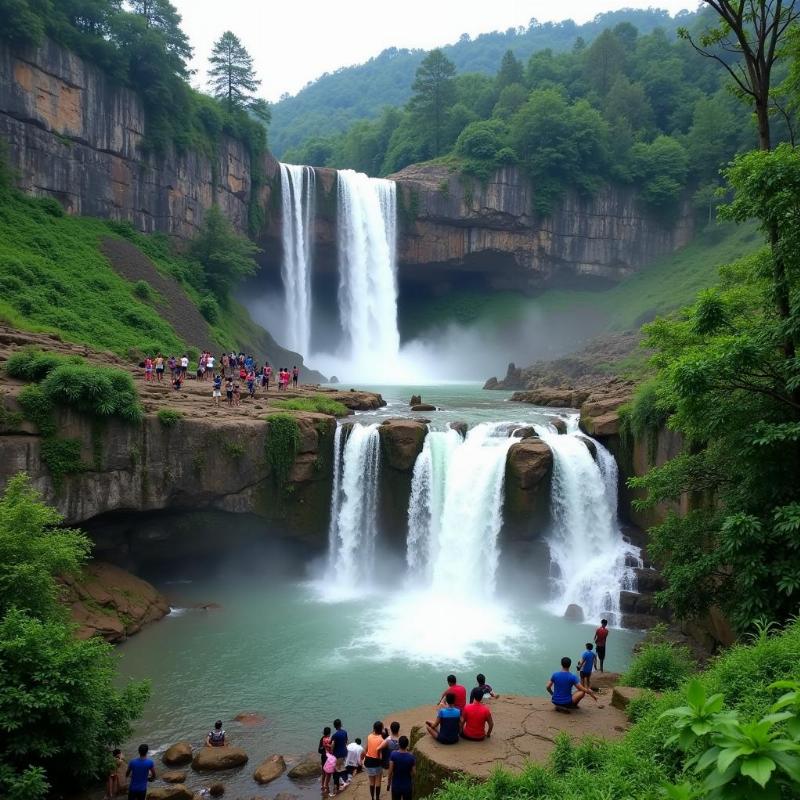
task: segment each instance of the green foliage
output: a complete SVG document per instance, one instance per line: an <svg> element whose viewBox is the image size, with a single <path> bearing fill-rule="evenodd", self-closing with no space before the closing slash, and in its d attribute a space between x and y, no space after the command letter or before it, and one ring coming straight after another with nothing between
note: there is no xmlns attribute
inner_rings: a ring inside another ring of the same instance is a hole
<svg viewBox="0 0 800 800"><path fill-rule="evenodd" d="M220 312L219 305L216 300L212 295L206 295L201 298L199 309L203 316L210 324L214 324L219 321Z"/></svg>
<svg viewBox="0 0 800 800"><path fill-rule="evenodd" d="M200 231L191 244L191 253L203 267L209 288L219 296L226 299L232 287L241 280L254 274L257 268L254 256L260 251L256 245L234 231L230 223L215 204L206 214Z"/></svg>
<svg viewBox="0 0 800 800"><path fill-rule="evenodd" d="M117 368L72 364L59 366L48 374L41 383L42 391L51 404L69 406L82 413L103 417L117 417L127 422L134 423L141 419L142 411L134 384L130 374Z"/></svg>
<svg viewBox="0 0 800 800"><path fill-rule="evenodd" d="M269 426L266 441L266 460L271 469L276 486L283 487L287 480L298 451L300 443L300 434L298 422L291 414L282 413L271 415L267 418Z"/></svg>
<svg viewBox="0 0 800 800"><path fill-rule="evenodd" d="M38 800L83 788L107 774L108 747L122 742L130 733L130 722L141 712L148 694L147 686L134 683L121 690L115 687L115 662L111 647L98 638L78 641L59 602L55 577L77 573L90 552L90 542L81 532L60 527L61 515L44 503L22 473L9 481L0 502L0 664L0 711L6 735L0 739L0 795L17 800Z"/></svg>
<svg viewBox="0 0 800 800"><path fill-rule="evenodd" d="M184 417L184 413L178 410L165 408L161 408L157 413L158 420L165 428L172 428Z"/></svg>
<svg viewBox="0 0 800 800"><path fill-rule="evenodd" d="M53 418L53 403L40 386L32 385L24 388L17 397L25 418L37 426L43 437L54 436L56 428Z"/></svg>
<svg viewBox="0 0 800 800"><path fill-rule="evenodd" d="M211 65L208 74L214 96L225 104L229 111L253 107L256 101L254 93L261 82L256 78L252 58L236 35L226 30L215 43L209 61Z"/></svg>
<svg viewBox="0 0 800 800"><path fill-rule="evenodd" d="M66 356L53 352L47 352L31 347L26 347L11 354L5 363L5 370L12 377L23 380L37 382L42 380L54 369L65 364L81 364L85 361L79 356Z"/></svg>
<svg viewBox="0 0 800 800"><path fill-rule="evenodd" d="M647 446L648 459L651 465L655 462L659 432L665 424L669 415L668 411L659 400L657 383L651 379L640 384L637 388L633 399L619 409L620 438L622 449L629 454L632 452L633 442L637 439L646 442Z"/></svg>
<svg viewBox="0 0 800 800"><path fill-rule="evenodd" d="M155 293L149 284L145 280L140 280L133 284L133 292L136 297L146 302L152 302L155 297Z"/></svg>
<svg viewBox="0 0 800 800"><path fill-rule="evenodd" d="M312 395L312 396L275 401L271 404L283 410L303 411L327 414L337 417L342 417L346 416L350 413L347 407L343 404L324 395Z"/></svg>
<svg viewBox="0 0 800 800"><path fill-rule="evenodd" d="M455 65L444 54L441 49L433 49L423 60L417 70L415 80L412 86L413 95L409 103L410 110L421 127L421 132L429 149L429 155L435 157L441 154L444 143L444 129L446 114L456 100L455 75Z"/></svg>
<svg viewBox="0 0 800 800"><path fill-rule="evenodd" d="M632 147L630 155L630 171L633 178L640 184L642 198L646 203L655 208L671 207L678 201L684 190L688 167L688 155L681 143L669 136L661 135L650 143L639 142Z"/></svg>
<svg viewBox="0 0 800 800"><path fill-rule="evenodd" d="M63 480L66 475L75 474L85 471L86 467L81 458L81 440L59 438L54 435L43 439L41 446L41 459L47 467L51 475L54 487L58 492L63 484Z"/></svg>
<svg viewBox="0 0 800 800"><path fill-rule="evenodd" d="M222 446L227 456L233 460L237 460L243 457L245 451L245 447L242 442L238 441L225 440Z"/></svg>
<svg viewBox="0 0 800 800"><path fill-rule="evenodd" d="M656 641L644 645L634 658L625 674L621 678L621 684L658 691L662 691L676 688L688 678L694 667L688 648L665 641Z"/></svg>

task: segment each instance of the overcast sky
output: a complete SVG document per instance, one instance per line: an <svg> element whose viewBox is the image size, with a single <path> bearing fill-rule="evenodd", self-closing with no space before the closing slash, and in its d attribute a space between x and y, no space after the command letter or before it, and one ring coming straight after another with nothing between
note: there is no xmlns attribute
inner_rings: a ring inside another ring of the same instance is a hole
<svg viewBox="0 0 800 800"><path fill-rule="evenodd" d="M569 18L582 23L602 12L623 7L659 7L674 12L699 5L697 0L658 0L654 2L631 0L564 0L558 3L541 0L342 0L178 0L172 0L183 17L183 28L195 50L194 68L199 71L193 82L199 85L204 83L207 58L215 39L226 29L232 30L242 41L253 57L261 81L261 95L272 102L285 92L293 94L321 74L341 67L363 62L388 47L428 49L456 41L463 32L474 36L480 33L527 25L533 16L540 21L558 21Z"/></svg>

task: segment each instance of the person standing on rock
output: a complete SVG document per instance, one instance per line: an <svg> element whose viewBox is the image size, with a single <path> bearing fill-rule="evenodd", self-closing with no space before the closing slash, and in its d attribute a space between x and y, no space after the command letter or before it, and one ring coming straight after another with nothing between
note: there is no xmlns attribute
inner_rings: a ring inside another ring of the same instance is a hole
<svg viewBox="0 0 800 800"><path fill-rule="evenodd" d="M292 370L292 378L293 388L297 388L299 379L299 369L295 364Z"/></svg>
<svg viewBox="0 0 800 800"><path fill-rule="evenodd" d="M385 741L383 737L383 724L380 720L373 723L373 732L369 734L363 759L363 764L367 773L369 785L370 800L380 800L382 773L382 751L385 746Z"/></svg>
<svg viewBox="0 0 800 800"><path fill-rule="evenodd" d="M161 383L163 379L164 369L164 359L160 351L157 355L154 363L155 367L155 371L157 382Z"/></svg>
<svg viewBox="0 0 800 800"><path fill-rule="evenodd" d="M572 662L569 657L562 657L561 662L561 671L553 673L546 687L546 691L552 696L551 702L557 711L567 711L577 709L582 699L588 694L597 702L597 695L588 687L581 686L578 676L572 673L570 669ZM573 687L581 687L576 690L573 694Z"/></svg>
<svg viewBox="0 0 800 800"><path fill-rule="evenodd" d="M593 647L592 643L586 643L584 652L582 654L578 666L582 686L586 688L590 688L591 676L596 656L593 651Z"/></svg>
<svg viewBox="0 0 800 800"><path fill-rule="evenodd" d="M604 662L606 654L606 641L609 634L607 619L602 619L600 627L595 630L594 641L596 645L596 653L599 666L598 667L600 672L604 672Z"/></svg>
<svg viewBox="0 0 800 800"><path fill-rule="evenodd" d="M455 698L454 704L461 712L467 703L467 695L465 687L457 683L457 677L453 674L447 675L447 682L448 686L441 695L439 702L439 706L444 706L446 701L446 695L451 692Z"/></svg>
<svg viewBox="0 0 800 800"><path fill-rule="evenodd" d="M334 787L334 791L337 795L340 790L340 784L342 784L341 789L346 788L348 781L345 763L348 753L347 747L348 743L348 736L347 731L343 729L341 720L337 718L333 723L334 731L331 738L332 753L336 759L335 772L333 773Z"/></svg>
<svg viewBox="0 0 800 800"><path fill-rule="evenodd" d="M119 793L120 784L119 775L119 771L124 762L122 756L121 750L117 748L113 750L113 765L107 776L106 793L104 800L113 800Z"/></svg>
<svg viewBox="0 0 800 800"><path fill-rule="evenodd" d="M390 764L387 783L387 790L391 792L392 800L412 800L413 790L413 780L416 768L416 760L414 755L408 751L409 739L405 736L400 736L398 742L398 749L393 752L390 757Z"/></svg>
<svg viewBox="0 0 800 800"><path fill-rule="evenodd" d="M141 744L138 749L138 758L132 759L128 764L126 775L129 779L129 785L128 800L146 800L148 785L149 781L155 780L156 776L153 760L147 757L149 748L147 744Z"/></svg>

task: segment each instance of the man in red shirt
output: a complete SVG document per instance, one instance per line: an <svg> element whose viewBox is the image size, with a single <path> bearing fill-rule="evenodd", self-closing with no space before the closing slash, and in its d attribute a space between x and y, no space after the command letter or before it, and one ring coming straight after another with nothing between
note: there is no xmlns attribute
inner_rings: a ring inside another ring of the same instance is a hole
<svg viewBox="0 0 800 800"><path fill-rule="evenodd" d="M608 619L601 619L601 626L597 628L594 637L594 641L596 645L596 652L599 665L599 671L604 672L603 666L606 653L606 642L609 632L607 627L608 623Z"/></svg>
<svg viewBox="0 0 800 800"><path fill-rule="evenodd" d="M439 706L445 706L445 698L447 694L452 693L455 698L454 706L460 710L464 709L467 703L466 700L467 696L465 687L457 683L456 675L450 674L447 678L448 687L444 691L440 697Z"/></svg>
<svg viewBox="0 0 800 800"><path fill-rule="evenodd" d="M493 719L490 709L482 703L483 691L479 689L473 689L470 698L470 703L463 709L461 719L461 737L468 740L479 741L489 737L493 729Z"/></svg>

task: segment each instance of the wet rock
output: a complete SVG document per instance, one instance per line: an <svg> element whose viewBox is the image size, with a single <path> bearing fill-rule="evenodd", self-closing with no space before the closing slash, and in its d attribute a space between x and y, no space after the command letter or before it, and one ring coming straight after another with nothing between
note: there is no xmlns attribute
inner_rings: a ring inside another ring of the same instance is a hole
<svg viewBox="0 0 800 800"><path fill-rule="evenodd" d="M538 435L532 426L526 426L509 430L509 435L520 438L521 439L538 438Z"/></svg>
<svg viewBox="0 0 800 800"><path fill-rule="evenodd" d="M495 389L498 385L498 379L495 377L491 377L484 383L483 389L488 390Z"/></svg>
<svg viewBox="0 0 800 800"><path fill-rule="evenodd" d="M157 788L148 790L147 795L148 800L193 800L193 792L188 789L184 784L175 784L170 786Z"/></svg>
<svg viewBox="0 0 800 800"><path fill-rule="evenodd" d="M197 771L215 771L229 769L244 765L248 760L247 754L240 748L231 746L219 747L206 747L200 749L193 759L192 764L193 769Z"/></svg>
<svg viewBox="0 0 800 800"><path fill-rule="evenodd" d="M299 779L317 777L322 773L321 763L319 754L315 753L311 753L305 757L297 764L289 770L288 777L292 779Z"/></svg>
<svg viewBox="0 0 800 800"><path fill-rule="evenodd" d="M621 591L619 595L620 609L623 613L635 612L637 606L637 602L640 596L638 593L627 591Z"/></svg>
<svg viewBox="0 0 800 800"><path fill-rule="evenodd" d="M546 386L531 390L514 392L511 398L512 401L523 402L542 407L561 408L579 408L591 392L568 387L564 388Z"/></svg>
<svg viewBox="0 0 800 800"><path fill-rule="evenodd" d="M192 760L193 749L191 743L187 741L182 741L173 745L166 750L162 756L162 762L168 766L180 766L190 763Z"/></svg>
<svg viewBox="0 0 800 800"><path fill-rule="evenodd" d="M412 407L416 405L418 405L422 403L422 399L420 395L412 395L409 404Z"/></svg>
<svg viewBox="0 0 800 800"><path fill-rule="evenodd" d="M563 418L559 417L554 417L549 420L550 424L556 429L559 434L566 434L567 430L567 426L566 422Z"/></svg>
<svg viewBox="0 0 800 800"><path fill-rule="evenodd" d="M391 419L384 422L379 428L379 432L382 450L388 464L394 469L401 471L408 471L412 469L417 458L422 450L425 438L428 432L427 425L421 421L412 419Z"/></svg>
<svg viewBox="0 0 800 800"><path fill-rule="evenodd" d="M279 792L272 800L300 800L298 795L287 792Z"/></svg>
<svg viewBox="0 0 800 800"><path fill-rule="evenodd" d="M185 770L171 770L173 771L168 771L159 776L165 782L174 784L177 783L184 783L189 772Z"/></svg>
<svg viewBox="0 0 800 800"><path fill-rule="evenodd" d="M598 459L597 458L597 446L595 442L591 439L587 437L580 435L578 437L588 449L594 460Z"/></svg>
<svg viewBox="0 0 800 800"><path fill-rule="evenodd" d="M411 406L411 410L415 412L435 411L438 409L435 405L424 403L420 403Z"/></svg>
<svg viewBox="0 0 800 800"><path fill-rule="evenodd" d="M542 441L537 438L532 438L513 444L509 449L507 459L507 477L523 490L531 489L549 475L553 464L553 457L550 448Z"/></svg>
<svg viewBox="0 0 800 800"><path fill-rule="evenodd" d="M225 787L223 783L218 782L212 784L209 788L209 793L211 797L219 797L223 796L225 792Z"/></svg>
<svg viewBox="0 0 800 800"><path fill-rule="evenodd" d="M656 570L643 568L636 568L634 571L637 581L637 587L640 592L656 592L666 588L666 581L662 575Z"/></svg>
<svg viewBox="0 0 800 800"><path fill-rule="evenodd" d="M449 428L456 431L461 435L462 439L466 437L468 430L468 424L465 422L459 421L449 423Z"/></svg>
<svg viewBox="0 0 800 800"><path fill-rule="evenodd" d="M244 725L253 726L262 724L266 722L266 718L262 715L256 712L241 712L234 716L234 721L238 722Z"/></svg>
<svg viewBox="0 0 800 800"><path fill-rule="evenodd" d="M286 764L282 755L273 755L264 760L255 770L253 776L255 781L260 784L266 784L278 778L286 769Z"/></svg>
<svg viewBox="0 0 800 800"><path fill-rule="evenodd" d="M584 612L581 606L576 604L569 604L564 614L564 618L572 621L581 622L584 620Z"/></svg>

